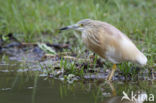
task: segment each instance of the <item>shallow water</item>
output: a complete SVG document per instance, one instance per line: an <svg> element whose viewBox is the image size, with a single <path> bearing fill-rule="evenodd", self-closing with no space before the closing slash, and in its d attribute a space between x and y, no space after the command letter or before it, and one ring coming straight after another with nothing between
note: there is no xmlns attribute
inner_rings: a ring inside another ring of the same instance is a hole
<svg viewBox="0 0 156 103"><path fill-rule="evenodd" d="M123 91L128 94L129 97L133 91L135 95L138 91L139 93L144 95L147 96L147 99L152 96L150 95L151 93L154 97L156 94L156 82L154 81L145 81L129 82L125 82L115 81L112 83L108 83L104 80L103 79L89 80L90 79L76 81L72 84L70 84L64 81L59 80L55 78L49 78L43 75L40 75L42 71L29 71L27 66L23 66L23 64L14 60L11 61L11 60L3 56L1 57L0 68L0 103L135 103L133 102L129 102L126 100L121 101L121 99L123 95ZM136 102L139 103L156 103L154 102Z"/></svg>

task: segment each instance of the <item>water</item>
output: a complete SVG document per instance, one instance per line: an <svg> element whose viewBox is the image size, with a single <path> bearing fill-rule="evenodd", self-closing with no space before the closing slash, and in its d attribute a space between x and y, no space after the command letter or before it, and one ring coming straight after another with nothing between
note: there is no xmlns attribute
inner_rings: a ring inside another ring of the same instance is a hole
<svg viewBox="0 0 156 103"><path fill-rule="evenodd" d="M58 80L52 79L51 78L46 80L45 80L46 78L35 76L37 77L31 76L29 77L23 74L19 73L2 73L1 71L0 76L1 74L0 83L0 103L42 103L74 103L91 103L94 101L93 97L94 99L92 92L95 90L87 92L85 89L87 89L86 87L78 83L76 83L76 85L71 84L73 85L66 84Z"/></svg>
<svg viewBox="0 0 156 103"><path fill-rule="evenodd" d="M155 96L156 94L156 82L154 81L142 81L130 82L124 83L126 82L115 81L112 83L107 83L106 81L98 79L96 80L79 80L72 84L70 84L64 81L59 80L55 78L50 78L42 76L38 76L40 75L40 71L31 71L27 70L27 66L23 67L23 64L20 63L16 61L11 61L8 59L4 59L4 57L1 57L0 72L0 103L133 103L134 102L129 102L125 100L121 102L121 99L123 95L123 91L128 94L129 97L133 91L135 95L138 91L141 95L142 93L146 94L149 98L150 94L151 94ZM154 102L136 102L139 103L156 103Z"/></svg>

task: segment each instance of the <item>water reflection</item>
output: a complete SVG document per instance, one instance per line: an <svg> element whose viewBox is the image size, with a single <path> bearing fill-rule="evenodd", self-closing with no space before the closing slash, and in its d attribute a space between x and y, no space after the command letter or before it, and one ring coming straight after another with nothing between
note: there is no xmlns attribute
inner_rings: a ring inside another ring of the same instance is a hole
<svg viewBox="0 0 156 103"><path fill-rule="evenodd" d="M112 91L112 96L108 99L101 103L145 103L143 102L148 101L147 93L143 91L136 91L136 93L133 92L135 91L131 91L131 95L129 96L128 96L128 94L123 91L123 96L117 96L116 94L116 90L113 85L112 83L108 82L107 82L110 87ZM134 96L132 97L130 97L130 96Z"/></svg>
<svg viewBox="0 0 156 103"><path fill-rule="evenodd" d="M139 84L133 83L135 84L120 83L114 82L116 83L110 83L104 82L99 83L98 81L80 81L76 83L71 84L50 78L39 77L39 73L33 73L35 74L27 73L19 73L7 72L9 73L4 72L0 72L0 77L1 75L0 82L0 103L11 103L9 102L16 103L41 103L45 102L50 103L79 103L145 103L143 102L134 102L126 100L126 99L121 102L121 99L123 95L123 91L124 91L130 96L131 91L137 92L139 90L143 90L149 93L155 93L154 88L149 88L149 86L147 82L143 82Z"/></svg>
<svg viewBox="0 0 156 103"><path fill-rule="evenodd" d="M84 80L78 81L74 82L76 83L70 84L64 81L57 80L57 79L40 76L40 71L29 71L19 72L19 70L23 69L23 70L27 69L27 67L23 67L20 63L7 61L7 62L2 61L4 62L0 66L0 103L53 103L149 103L143 99L150 96L148 95L151 94L156 94L156 82L154 81L146 81L128 82L124 82L114 81L113 83L107 82L106 81L101 79L95 80ZM128 95L126 96L131 96L131 95L132 90L137 96L136 101L130 101L126 99L120 100L124 97L123 91ZM144 101L138 101L137 102L138 98L143 98L142 100ZM10 65L7 64L9 63Z"/></svg>

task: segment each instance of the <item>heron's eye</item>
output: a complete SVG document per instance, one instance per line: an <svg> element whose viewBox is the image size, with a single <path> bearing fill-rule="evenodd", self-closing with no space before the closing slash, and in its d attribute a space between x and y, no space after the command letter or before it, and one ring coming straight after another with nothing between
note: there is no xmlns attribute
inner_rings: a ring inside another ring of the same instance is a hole
<svg viewBox="0 0 156 103"><path fill-rule="evenodd" d="M80 24L80 27L83 27L84 25L85 24Z"/></svg>

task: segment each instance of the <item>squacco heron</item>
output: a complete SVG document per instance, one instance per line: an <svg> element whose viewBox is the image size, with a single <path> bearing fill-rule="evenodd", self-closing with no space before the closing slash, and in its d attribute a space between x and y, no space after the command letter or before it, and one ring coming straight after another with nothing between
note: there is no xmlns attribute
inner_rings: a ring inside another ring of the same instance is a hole
<svg viewBox="0 0 156 103"><path fill-rule="evenodd" d="M60 29L61 30L73 29L82 32L82 39L87 48L88 48L92 51L97 54L101 57L113 63L112 71L110 73L107 78L107 79L109 82L112 78L117 67L115 65L125 61L129 61L134 63L139 64L142 66L146 65L147 61L147 59L145 55L140 51L139 50L135 45L126 35L116 28L110 24L101 21L88 19L84 19L73 25L68 26Z"/></svg>

